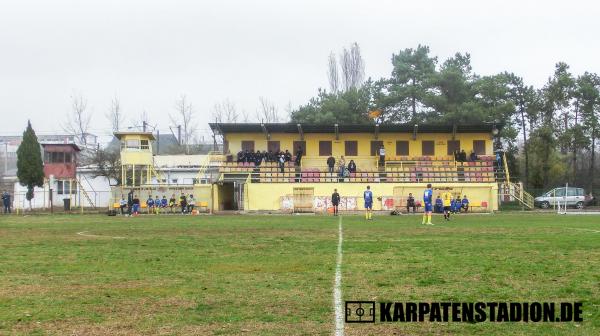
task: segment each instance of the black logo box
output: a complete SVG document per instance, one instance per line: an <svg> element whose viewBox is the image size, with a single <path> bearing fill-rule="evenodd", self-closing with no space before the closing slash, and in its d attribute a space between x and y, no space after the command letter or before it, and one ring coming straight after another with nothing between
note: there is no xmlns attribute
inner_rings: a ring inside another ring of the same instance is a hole
<svg viewBox="0 0 600 336"><path fill-rule="evenodd" d="M345 301L345 323L375 323L375 301Z"/></svg>

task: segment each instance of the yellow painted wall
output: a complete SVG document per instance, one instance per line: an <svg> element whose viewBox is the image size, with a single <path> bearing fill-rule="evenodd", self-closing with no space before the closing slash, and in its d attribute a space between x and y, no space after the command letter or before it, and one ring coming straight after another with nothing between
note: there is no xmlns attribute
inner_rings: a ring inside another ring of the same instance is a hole
<svg viewBox="0 0 600 336"><path fill-rule="evenodd" d="M362 199L366 186L369 185L375 198L382 196L394 197L394 187L403 187L402 196L406 197L409 193L413 193L416 199L422 199L422 194L427 184L404 183L406 184L386 183L268 183L249 183L246 195L247 199L246 204L246 210L252 211L275 210L279 210L281 203L281 196L292 195L294 187L301 187L314 188L314 196L325 196L330 197L335 187L342 197L358 197L358 210L362 210L364 205ZM498 210L497 202L498 188L496 183L471 183L467 184L453 183L433 184L434 190L433 197L434 199L444 191L436 189L448 187L452 188L451 192L467 196L471 202L477 202L486 201L489 205L489 210ZM374 206L374 210L381 210L381 203L375 199Z"/></svg>
<svg viewBox="0 0 600 336"><path fill-rule="evenodd" d="M412 140L412 133L380 133L378 139L374 139L374 133L341 133L339 139L335 141L335 134L305 133L303 138L306 143L306 157L319 156L319 141L332 141L332 149L334 157L344 156L345 146L344 141L349 140L358 141L358 156L370 156L371 141L375 140L383 141L387 156L396 156L396 141L402 140L409 141L409 156L422 156L422 140L433 140L435 144L435 156L447 156L447 141L452 139L452 133L423 133L417 134L416 140ZM229 143L229 151L234 154L241 150L241 142L250 140L255 142L255 150L267 150L267 139L263 133L232 133L226 134L225 138ZM468 153L473 149L473 140L486 140L486 155L493 155L493 144L490 133L457 133L455 139L460 141L461 148ZM271 133L270 141L280 141L280 149L292 151L293 141L300 141L300 135L289 133Z"/></svg>
<svg viewBox="0 0 600 336"><path fill-rule="evenodd" d="M152 144L149 136L140 134L126 134L121 136L121 141L134 140L148 140L149 149L139 150L130 149L124 148L121 149L121 159L122 165L129 165L133 164L138 165L153 165Z"/></svg>

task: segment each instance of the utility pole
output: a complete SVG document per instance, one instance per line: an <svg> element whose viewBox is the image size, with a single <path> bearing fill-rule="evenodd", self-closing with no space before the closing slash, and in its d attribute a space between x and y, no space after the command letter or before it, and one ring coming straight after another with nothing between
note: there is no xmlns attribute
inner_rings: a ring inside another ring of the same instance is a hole
<svg viewBox="0 0 600 336"><path fill-rule="evenodd" d="M146 121L143 121L143 128L142 126L143 129L144 134L146 131L147 125Z"/></svg>
<svg viewBox="0 0 600 336"><path fill-rule="evenodd" d="M5 143L4 161L4 174L6 174L8 170L8 143Z"/></svg>
<svg viewBox="0 0 600 336"><path fill-rule="evenodd" d="M159 154L160 146L160 130L157 129L156 132L157 130L156 143L156 152L157 156Z"/></svg>
<svg viewBox="0 0 600 336"><path fill-rule="evenodd" d="M181 136L181 125L179 125L177 126L178 130L178 141L180 146L182 145Z"/></svg>

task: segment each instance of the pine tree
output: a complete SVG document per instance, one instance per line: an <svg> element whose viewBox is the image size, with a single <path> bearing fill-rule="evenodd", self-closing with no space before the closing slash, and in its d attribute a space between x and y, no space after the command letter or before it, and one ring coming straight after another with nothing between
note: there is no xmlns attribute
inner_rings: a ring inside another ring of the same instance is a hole
<svg viewBox="0 0 600 336"><path fill-rule="evenodd" d="M28 125L23 134L23 139L17 151L17 176L21 185L27 187L27 192L26 197L29 202L31 209L31 200L34 196L34 187L39 187L43 186L44 181L43 162L42 162L40 146L38 142L37 137L31 125L30 121L28 121Z"/></svg>

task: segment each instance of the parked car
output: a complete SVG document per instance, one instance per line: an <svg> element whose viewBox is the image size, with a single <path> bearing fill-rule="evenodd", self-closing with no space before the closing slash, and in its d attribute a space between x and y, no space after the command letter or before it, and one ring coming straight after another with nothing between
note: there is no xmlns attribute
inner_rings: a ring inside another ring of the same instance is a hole
<svg viewBox="0 0 600 336"><path fill-rule="evenodd" d="M567 187L559 187L551 190L547 192L541 196L535 198L534 201L535 206L546 209L558 204L559 201L562 204L566 203L568 207L574 207L580 209L584 207L585 197L585 193L583 188Z"/></svg>

